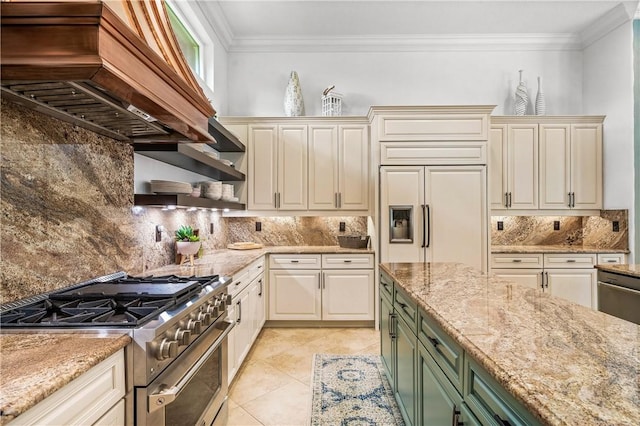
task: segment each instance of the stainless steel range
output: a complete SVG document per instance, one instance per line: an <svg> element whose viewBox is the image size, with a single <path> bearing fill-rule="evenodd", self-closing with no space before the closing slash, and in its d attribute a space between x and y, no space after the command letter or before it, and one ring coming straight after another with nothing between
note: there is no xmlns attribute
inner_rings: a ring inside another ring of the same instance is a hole
<svg viewBox="0 0 640 426"><path fill-rule="evenodd" d="M60 290L2 306L0 310L0 320L3 331L31 329L45 329L49 331L87 331L128 332L132 337L132 368L126 372L133 381L134 393L134 415L127 422L139 425L221 425L227 422L227 335L234 324L225 321L226 307L231 301L227 293L227 281L219 276L197 277L163 276L159 277L128 277L123 271Z"/></svg>

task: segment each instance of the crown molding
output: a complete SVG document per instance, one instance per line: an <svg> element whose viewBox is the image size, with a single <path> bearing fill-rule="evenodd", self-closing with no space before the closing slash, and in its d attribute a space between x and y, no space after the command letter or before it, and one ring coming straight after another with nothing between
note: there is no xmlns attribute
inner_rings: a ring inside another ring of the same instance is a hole
<svg viewBox="0 0 640 426"><path fill-rule="evenodd" d="M201 20L206 21L211 29L216 35L220 41L223 47L227 51L229 51L232 45L234 39L234 35L229 25L225 15L220 5L217 1L208 1L206 2L194 2L200 10L201 14Z"/></svg>
<svg viewBox="0 0 640 426"><path fill-rule="evenodd" d="M580 38L571 34L502 34L496 35L478 34L466 35L395 36L319 37L301 37L297 38L283 37L240 37L234 38L228 50L231 53L259 52L264 53L282 52L287 53L322 52L408 52L431 51L515 51L556 50L582 50L582 44Z"/></svg>
<svg viewBox="0 0 640 426"><path fill-rule="evenodd" d="M620 3L593 23L585 28L579 35L582 43L582 47L585 48L589 46L610 32L626 22L630 21L634 16L638 17L638 1L628 1Z"/></svg>

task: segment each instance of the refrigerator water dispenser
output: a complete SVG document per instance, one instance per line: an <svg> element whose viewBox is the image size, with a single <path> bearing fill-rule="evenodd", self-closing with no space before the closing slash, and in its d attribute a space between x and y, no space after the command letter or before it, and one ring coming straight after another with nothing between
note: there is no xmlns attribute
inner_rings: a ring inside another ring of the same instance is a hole
<svg viewBox="0 0 640 426"><path fill-rule="evenodd" d="M412 206L389 206L390 229L389 236L389 243L413 243Z"/></svg>

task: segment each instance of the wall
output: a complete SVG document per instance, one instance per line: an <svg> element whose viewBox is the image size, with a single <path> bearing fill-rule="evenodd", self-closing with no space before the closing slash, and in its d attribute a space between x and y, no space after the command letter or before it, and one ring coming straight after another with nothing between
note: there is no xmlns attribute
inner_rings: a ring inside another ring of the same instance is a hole
<svg viewBox="0 0 640 426"><path fill-rule="evenodd" d="M350 217L316 218L222 218L217 212L180 210L164 211L158 208L133 207L134 181L134 156L132 147L2 100L1 105L2 120L0 130L2 157L0 239L0 302L4 303L60 288L98 276L123 270L131 274L138 274L175 262L173 231L184 223L199 229L205 252L226 247L228 243L255 239L269 245L337 245L338 221L347 222L347 233L366 233L367 218ZM159 243L155 242L155 225L162 225L165 230ZM256 219L263 221L263 232L253 239Z"/></svg>
<svg viewBox="0 0 640 426"><path fill-rule="evenodd" d="M306 115L321 115L321 93L327 86L336 85L336 91L344 94L343 115L365 115L371 105L497 104L494 114L512 114L514 106L513 96L518 82L518 70L523 69L531 103L535 101L537 86L536 77L542 75L548 114L580 114L582 107L582 53L577 51L496 51L461 47L455 51L373 52L263 53L229 53L228 90L233 96L229 98L227 115L254 116L282 116L284 94L290 71L296 70L299 76L305 102Z"/></svg>
<svg viewBox="0 0 640 426"><path fill-rule="evenodd" d="M603 114L607 116L604 123L604 162L603 166L604 180L604 209L628 209L630 217L635 218L637 214L634 208L634 166L632 153L634 149L633 134L633 69L632 65L633 51L632 24L630 20L584 49L584 114ZM635 224L633 219L629 225L630 247L634 247Z"/></svg>
<svg viewBox="0 0 640 426"><path fill-rule="evenodd" d="M634 224L635 230L634 236L635 240L635 253L640 253L640 19L636 18L633 23L633 30L634 34L633 38L634 72L634 126L635 154L634 152L635 189L634 212L636 212Z"/></svg>

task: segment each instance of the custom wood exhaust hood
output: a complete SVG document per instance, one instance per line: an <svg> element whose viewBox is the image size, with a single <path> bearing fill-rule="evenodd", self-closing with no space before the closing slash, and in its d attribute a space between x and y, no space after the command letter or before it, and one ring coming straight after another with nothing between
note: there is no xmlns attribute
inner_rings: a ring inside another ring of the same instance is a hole
<svg viewBox="0 0 640 426"><path fill-rule="evenodd" d="M215 113L187 64L172 31L163 0L119 0L95 1L4 1L0 4L1 20L0 73L2 96L34 109L118 140L134 142L216 142L208 131L208 121Z"/></svg>

